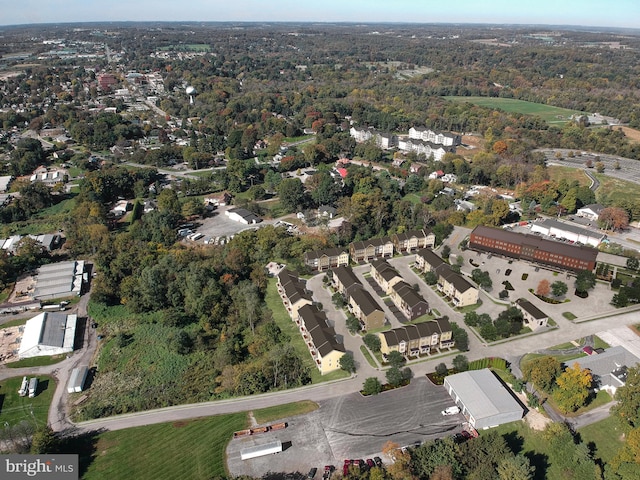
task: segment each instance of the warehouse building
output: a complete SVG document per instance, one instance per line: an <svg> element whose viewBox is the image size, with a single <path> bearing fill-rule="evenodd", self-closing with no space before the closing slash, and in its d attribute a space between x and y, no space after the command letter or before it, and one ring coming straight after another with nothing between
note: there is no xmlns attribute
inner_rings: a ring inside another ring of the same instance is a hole
<svg viewBox="0 0 640 480"><path fill-rule="evenodd" d="M445 388L456 404L472 426L477 429L484 429L519 420L524 416L524 409L489 369L469 371L447 376L444 381Z"/></svg>
<svg viewBox="0 0 640 480"><path fill-rule="evenodd" d="M77 317L75 314L68 315L57 313L44 312L27 321L25 325L18 353L19 358L28 358L40 356L47 356L64 354L73 352L75 337Z"/></svg>
<svg viewBox="0 0 640 480"><path fill-rule="evenodd" d="M566 240L575 243L579 243L596 247L606 239L606 235L602 233L586 229L570 224L551 219L546 219L540 222L535 222L531 224L531 233L539 232L544 235L554 237L560 240Z"/></svg>
<svg viewBox="0 0 640 480"><path fill-rule="evenodd" d="M33 299L42 300L68 297L76 295L79 296L82 292L82 286L87 280L85 269L84 261L69 261L46 265L39 268L36 278L36 283L33 295Z"/></svg>

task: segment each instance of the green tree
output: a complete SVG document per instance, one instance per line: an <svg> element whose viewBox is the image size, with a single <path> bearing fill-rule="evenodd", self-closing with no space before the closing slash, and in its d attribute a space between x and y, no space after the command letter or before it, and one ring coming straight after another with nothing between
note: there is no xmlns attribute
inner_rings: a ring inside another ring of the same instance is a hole
<svg viewBox="0 0 640 480"><path fill-rule="evenodd" d="M444 376L448 373L448 369L445 363L439 363L435 368L435 372L440 376Z"/></svg>
<svg viewBox="0 0 640 480"><path fill-rule="evenodd" d="M451 250L449 246L448 245L444 245L441 251L441 257L446 260L449 256L451 252Z"/></svg>
<svg viewBox="0 0 640 480"><path fill-rule="evenodd" d="M281 182L278 188L278 192L280 199L280 203L286 212L294 212L301 211L306 205L306 194L304 186L299 178L287 178Z"/></svg>
<svg viewBox="0 0 640 480"><path fill-rule="evenodd" d="M551 290L552 294L556 297L558 297L562 296L566 294L568 290L568 288L567 284L561 281L556 281L551 284Z"/></svg>
<svg viewBox="0 0 640 480"><path fill-rule="evenodd" d="M451 322L452 333L452 337L455 343L455 347L460 351L466 351L469 349L468 344L468 335L467 331L463 328L459 327L456 322Z"/></svg>
<svg viewBox="0 0 640 480"><path fill-rule="evenodd" d="M577 273L575 283L575 288L577 292L586 293L590 289L594 287L596 283L596 278L595 273L587 270L582 270Z"/></svg>
<svg viewBox="0 0 640 480"><path fill-rule="evenodd" d="M348 315L346 321L346 326L348 330L352 335L360 331L361 327L360 321L354 316L352 315Z"/></svg>
<svg viewBox="0 0 640 480"><path fill-rule="evenodd" d="M33 454L49 454L56 453L60 445L60 442L53 431L48 425L44 425L37 428L32 437L30 453Z"/></svg>
<svg viewBox="0 0 640 480"><path fill-rule="evenodd" d="M380 338L376 335L371 333L367 333L363 338L363 341L365 344L369 349L370 350L374 352L379 352L381 347L381 343Z"/></svg>
<svg viewBox="0 0 640 480"><path fill-rule="evenodd" d="M160 193L157 198L158 206L158 211L161 213L168 213L174 215L181 216L181 206L177 194L175 190L168 188L164 188Z"/></svg>
<svg viewBox="0 0 640 480"><path fill-rule="evenodd" d="M517 455L515 456L508 456L499 462L497 469L498 476L500 480L530 480L534 477L535 469L530 463L529 459L523 455Z"/></svg>
<svg viewBox="0 0 640 480"><path fill-rule="evenodd" d="M376 395L381 392L383 387L381 383L377 377L369 377L364 381L363 386L363 394L368 395Z"/></svg>
<svg viewBox="0 0 640 480"><path fill-rule="evenodd" d="M392 367L398 368L402 367L405 363L406 361L404 355L402 354L398 351L391 351L387 356L387 361L391 366Z"/></svg>
<svg viewBox="0 0 640 480"><path fill-rule="evenodd" d="M340 368L345 371L349 373L356 373L356 366L354 358L351 353L348 352L340 357L339 364Z"/></svg>
<svg viewBox="0 0 640 480"><path fill-rule="evenodd" d="M424 277L425 281L428 285L432 286L436 284L438 280L438 278L437 274L433 271L429 271L424 274Z"/></svg>
<svg viewBox="0 0 640 480"><path fill-rule="evenodd" d="M562 372L562 368L560 363L554 356L546 356L534 359L525 364L522 368L523 376L526 381L532 383L538 388L543 391L550 393L555 385L556 379Z"/></svg>
<svg viewBox="0 0 640 480"><path fill-rule="evenodd" d="M445 466L450 466L453 478L460 478L463 472L458 458L456 445L451 437L446 437L433 441L427 442L414 449L411 453L413 471L420 478L433 478L434 473L438 467Z"/></svg>
<svg viewBox="0 0 640 480"><path fill-rule="evenodd" d="M617 403L613 406L611 411L620 421L626 428L640 428L640 366L629 367L627 373L627 379L625 385L617 389L615 396Z"/></svg>
<svg viewBox="0 0 640 480"><path fill-rule="evenodd" d="M629 257L626 262L626 266L628 269L636 271L640 269L640 260L636 257Z"/></svg>
<svg viewBox="0 0 640 480"><path fill-rule="evenodd" d="M462 372L467 371L469 367L469 363L467 357L464 355L459 355L455 356L453 360L453 365L454 369L458 372Z"/></svg>
<svg viewBox="0 0 640 480"><path fill-rule="evenodd" d="M404 376L402 371L396 366L393 366L386 371L386 377L387 381L391 386L396 387L400 386L404 380Z"/></svg>

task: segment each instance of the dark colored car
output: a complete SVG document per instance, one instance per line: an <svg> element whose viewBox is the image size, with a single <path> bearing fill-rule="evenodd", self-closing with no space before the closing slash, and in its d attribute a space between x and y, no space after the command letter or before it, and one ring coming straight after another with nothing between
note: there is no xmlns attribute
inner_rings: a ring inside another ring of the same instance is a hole
<svg viewBox="0 0 640 480"><path fill-rule="evenodd" d="M314 468L311 468L307 476L308 479L313 479L315 476L317 472L317 468L316 467L312 467Z"/></svg>
<svg viewBox="0 0 640 480"><path fill-rule="evenodd" d="M374 461L372 459L368 459L367 458L366 463L369 468L373 468L375 465Z"/></svg>
<svg viewBox="0 0 640 480"><path fill-rule="evenodd" d="M382 461L380 457L377 456L373 459L376 465L376 466L381 467L382 465Z"/></svg>

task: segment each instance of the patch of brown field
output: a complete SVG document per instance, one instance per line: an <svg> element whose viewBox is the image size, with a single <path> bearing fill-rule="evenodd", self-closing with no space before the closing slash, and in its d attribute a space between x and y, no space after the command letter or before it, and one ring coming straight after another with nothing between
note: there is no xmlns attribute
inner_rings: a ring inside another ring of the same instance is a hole
<svg viewBox="0 0 640 480"><path fill-rule="evenodd" d="M175 421L177 422L173 422L172 425L175 428L182 428L186 426L191 422L188 421Z"/></svg>
<svg viewBox="0 0 640 480"><path fill-rule="evenodd" d="M627 327L632 330L636 335L640 336L640 330L637 325L631 325Z"/></svg>
<svg viewBox="0 0 640 480"><path fill-rule="evenodd" d="M639 130L624 126L616 126L611 128L622 130L626 137L633 143L640 143L640 130Z"/></svg>

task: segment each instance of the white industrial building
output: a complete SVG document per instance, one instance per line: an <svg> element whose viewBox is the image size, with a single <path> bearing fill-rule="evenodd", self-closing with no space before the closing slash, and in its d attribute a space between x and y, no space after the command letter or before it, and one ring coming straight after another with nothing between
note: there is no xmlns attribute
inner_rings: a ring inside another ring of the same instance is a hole
<svg viewBox="0 0 640 480"><path fill-rule="evenodd" d="M69 393L75 393L83 391L85 382L88 374L88 366L81 366L73 369L68 382L67 391Z"/></svg>
<svg viewBox="0 0 640 480"><path fill-rule="evenodd" d="M545 219L544 221L531 224L531 233L538 232L544 235L575 242L579 242L585 245L590 245L596 248L606 237L606 235L598 232L589 230L570 224L551 219Z"/></svg>
<svg viewBox="0 0 640 480"><path fill-rule="evenodd" d="M40 356L47 356L63 354L72 352L74 347L75 335L77 319L77 315L73 314L69 315L57 313L44 312L27 321L24 328L18 353L19 358L28 358Z"/></svg>
<svg viewBox="0 0 640 480"><path fill-rule="evenodd" d="M523 417L524 409L489 369L483 369L464 372L448 376L444 379L444 386L470 424L477 429L484 429L519 420Z"/></svg>
<svg viewBox="0 0 640 480"><path fill-rule="evenodd" d="M82 284L88 280L84 270L84 261L68 261L45 265L39 268L36 278L36 283L33 298L39 300L61 298L82 294Z"/></svg>
<svg viewBox="0 0 640 480"><path fill-rule="evenodd" d="M262 219L253 213L243 208L232 208L232 209L225 211L225 215L229 217L229 219L245 224L254 224L262 222Z"/></svg>
<svg viewBox="0 0 640 480"><path fill-rule="evenodd" d="M282 441L278 440L260 445L256 445L242 449L240 454L242 460L246 460L272 454L278 453L283 451Z"/></svg>

